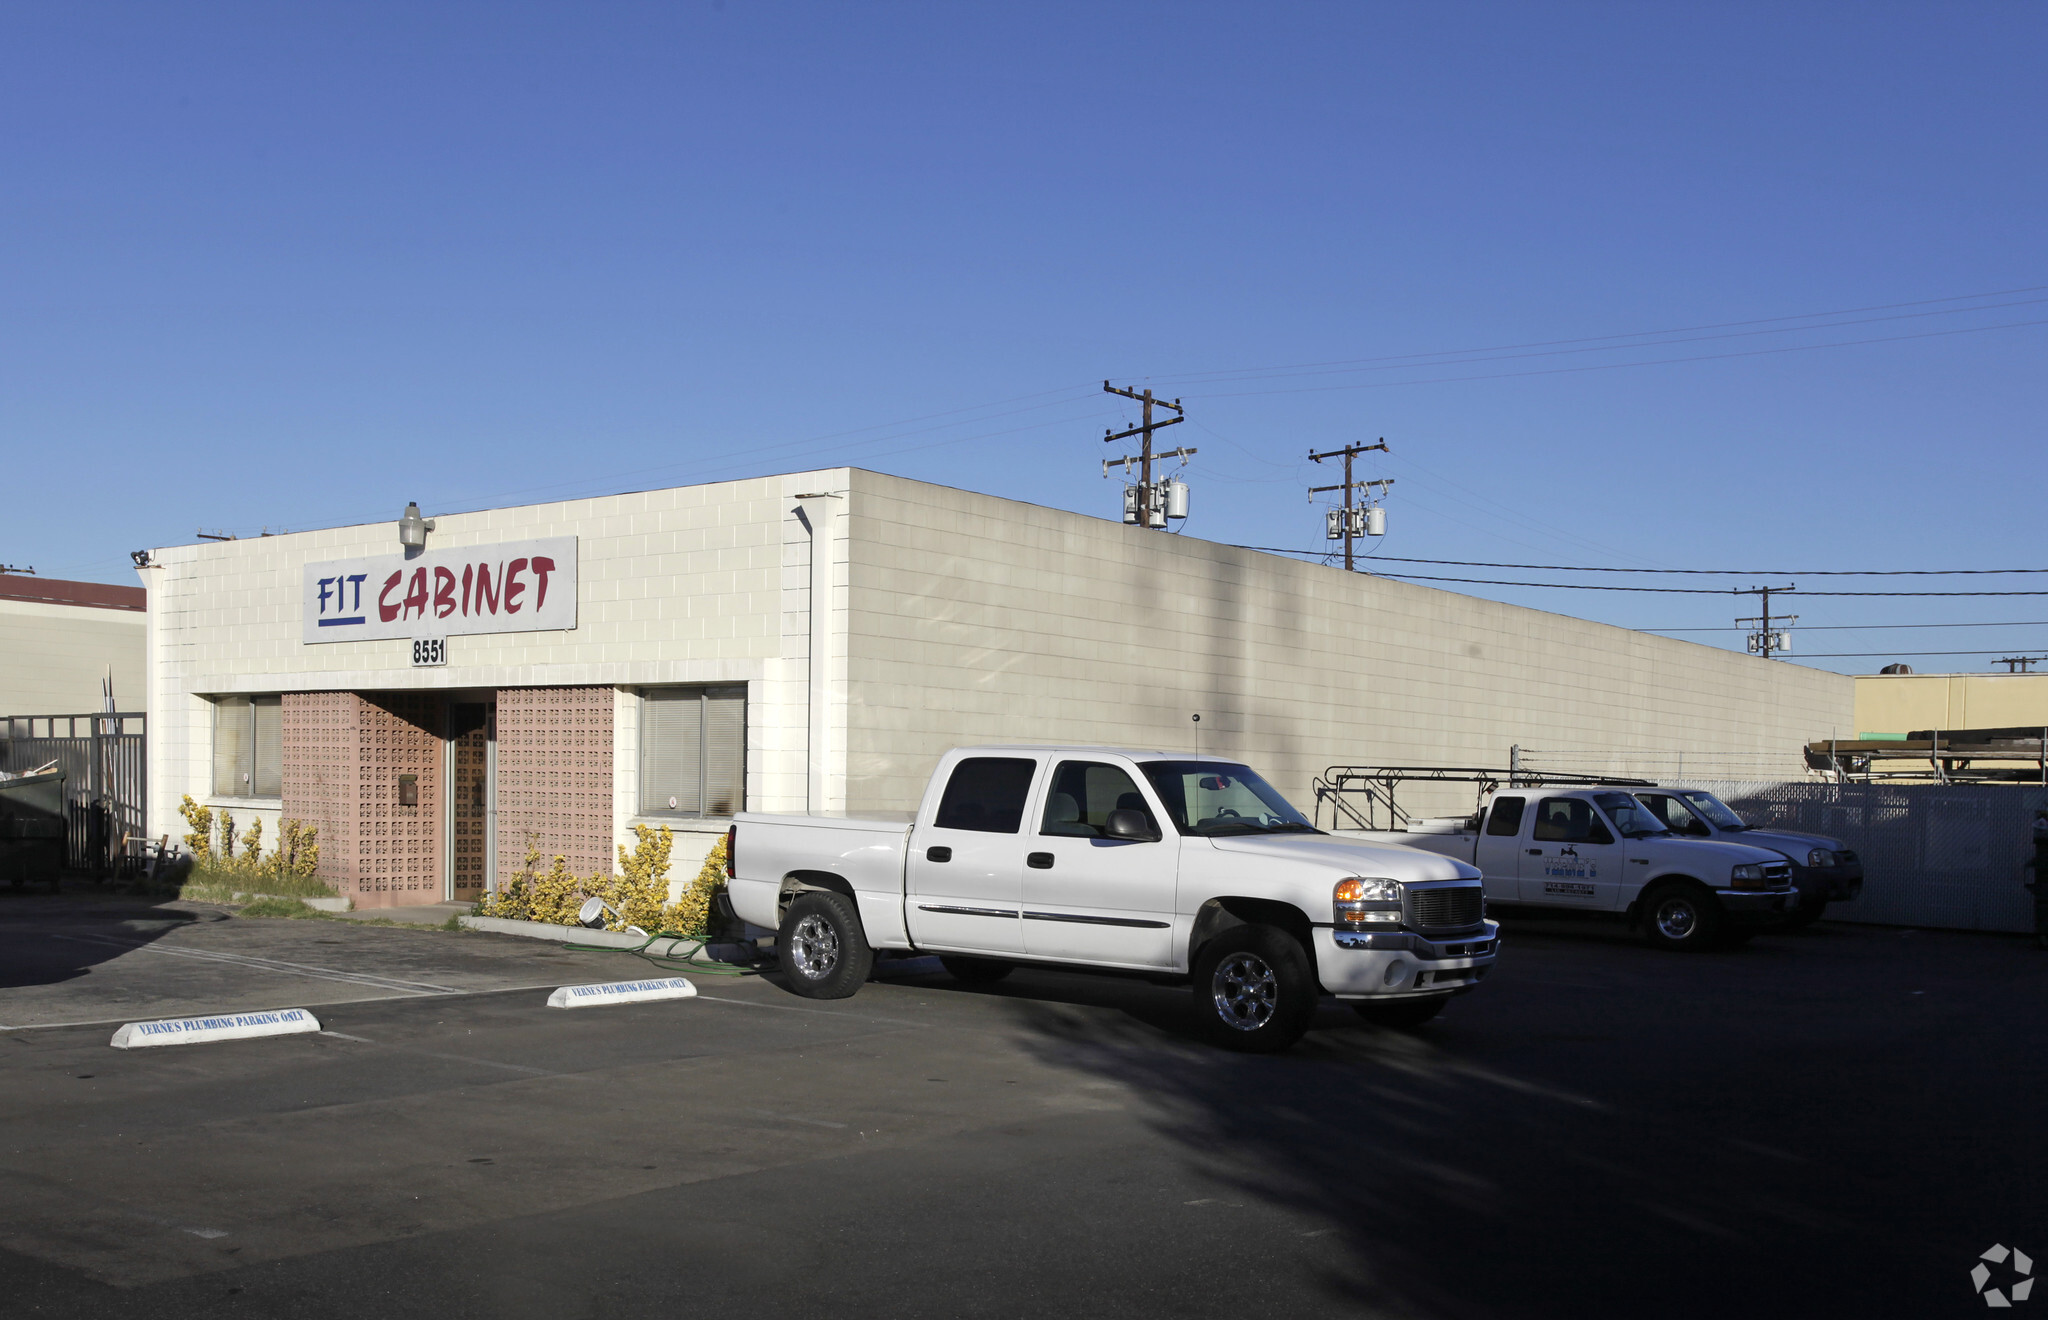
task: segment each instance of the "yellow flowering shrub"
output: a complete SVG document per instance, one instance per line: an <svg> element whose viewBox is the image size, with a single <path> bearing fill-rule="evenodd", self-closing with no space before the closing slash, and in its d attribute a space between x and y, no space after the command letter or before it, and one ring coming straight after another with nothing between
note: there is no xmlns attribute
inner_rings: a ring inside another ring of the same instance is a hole
<svg viewBox="0 0 2048 1320"><path fill-rule="evenodd" d="M179 810L191 830L181 838L185 849L195 860L195 865L203 865L210 859L212 851L213 815L211 809L199 805L188 795L183 795Z"/></svg>
<svg viewBox="0 0 2048 1320"><path fill-rule="evenodd" d="M186 794L178 810L191 828L182 840L194 863L187 897L204 898L219 890L231 897L234 892L256 892L292 896L332 896L333 891L318 879L318 830L295 819L281 820L278 840L269 856L262 853L264 826L260 817L238 836L232 814L201 806Z"/></svg>
<svg viewBox="0 0 2048 1320"><path fill-rule="evenodd" d="M709 934L711 901L725 885L726 838L721 835L691 885L681 895L671 911L671 929L694 938L703 938Z"/></svg>
<svg viewBox="0 0 2048 1320"><path fill-rule="evenodd" d="M632 925L651 934L668 932L701 938L708 933L710 900L724 882L725 843L721 838L697 876L673 904L668 899L668 874L674 837L669 827L635 826L635 848L618 847L618 874L577 877L568 870L564 856L556 856L549 870L538 873L539 851L531 836L522 867L496 890L480 897L473 910L474 915L575 926L580 907L590 897L602 898L608 906L604 928L617 931Z"/></svg>

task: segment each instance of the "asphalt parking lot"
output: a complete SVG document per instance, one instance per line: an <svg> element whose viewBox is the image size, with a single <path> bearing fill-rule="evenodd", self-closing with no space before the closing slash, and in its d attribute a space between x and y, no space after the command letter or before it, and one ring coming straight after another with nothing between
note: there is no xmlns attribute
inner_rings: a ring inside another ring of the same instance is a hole
<svg viewBox="0 0 2048 1320"><path fill-rule="evenodd" d="M1291 1055L1246 1059L1209 1050L1190 1037L1183 991L1130 980L1028 970L982 990L958 987L927 961L891 965L853 1000L814 1005L761 978L699 980L699 999L565 1011L543 1007L553 985L644 976L647 963L500 936L231 917L220 908L74 897L0 896L0 1312L39 1316L1207 1316L1964 1315L1984 1310L1968 1271L1993 1242L2048 1254L2040 1184L2048 1119L2048 956L2019 939L1831 925L1707 956L1661 955L1612 935L1515 927L1496 976L1421 1033L1382 1032L1333 1007ZM106 1044L119 1021L288 1005L316 1011L324 1034L127 1051Z"/></svg>

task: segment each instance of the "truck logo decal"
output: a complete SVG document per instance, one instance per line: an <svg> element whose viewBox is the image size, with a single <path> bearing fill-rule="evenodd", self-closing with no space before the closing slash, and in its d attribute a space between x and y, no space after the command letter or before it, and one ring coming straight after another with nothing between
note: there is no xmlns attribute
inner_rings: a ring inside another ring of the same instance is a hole
<svg viewBox="0 0 2048 1320"><path fill-rule="evenodd" d="M1589 884L1549 881L1544 884L1544 892L1549 895L1580 897L1594 897L1595 887Z"/></svg>
<svg viewBox="0 0 2048 1320"><path fill-rule="evenodd" d="M1598 872L1596 864L1584 862L1561 864L1547 864L1543 869L1544 876L1564 877L1582 879L1597 879Z"/></svg>

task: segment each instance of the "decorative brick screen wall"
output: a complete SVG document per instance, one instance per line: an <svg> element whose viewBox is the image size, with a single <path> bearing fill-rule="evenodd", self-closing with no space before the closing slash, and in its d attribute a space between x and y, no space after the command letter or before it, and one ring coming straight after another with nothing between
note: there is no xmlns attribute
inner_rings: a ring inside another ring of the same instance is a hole
<svg viewBox="0 0 2048 1320"><path fill-rule="evenodd" d="M283 814L319 828L320 877L363 908L441 902L442 898L442 699L435 694L286 693L283 699ZM418 801L410 805L400 803L400 780L410 774Z"/></svg>
<svg viewBox="0 0 2048 1320"><path fill-rule="evenodd" d="M497 872L500 885L521 869L529 840L538 848L543 869L559 854L572 872L581 875L613 871L613 687L500 689L497 699Z"/></svg>
<svg viewBox="0 0 2048 1320"><path fill-rule="evenodd" d="M355 876L354 798L357 774L357 710L361 699L348 692L296 692L282 696L282 816L316 828L320 853L318 877L341 892L351 892L341 878Z"/></svg>

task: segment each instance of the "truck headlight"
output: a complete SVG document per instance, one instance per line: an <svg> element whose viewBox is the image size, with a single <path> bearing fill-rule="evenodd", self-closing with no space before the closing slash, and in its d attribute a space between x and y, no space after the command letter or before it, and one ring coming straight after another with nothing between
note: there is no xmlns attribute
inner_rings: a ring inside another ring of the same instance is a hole
<svg viewBox="0 0 2048 1320"><path fill-rule="evenodd" d="M1333 892L1334 921L1339 926L1356 929L1368 926L1399 925L1401 918L1402 888L1398 880L1354 877L1339 881Z"/></svg>
<svg viewBox="0 0 2048 1320"><path fill-rule="evenodd" d="M1731 874L1731 885L1736 888L1759 889L1769 887L1762 866L1757 864L1741 864L1733 867Z"/></svg>
<svg viewBox="0 0 2048 1320"><path fill-rule="evenodd" d="M1826 849L1817 848L1810 851L1805 863L1810 868L1828 868L1837 865L1839 859L1835 853Z"/></svg>

